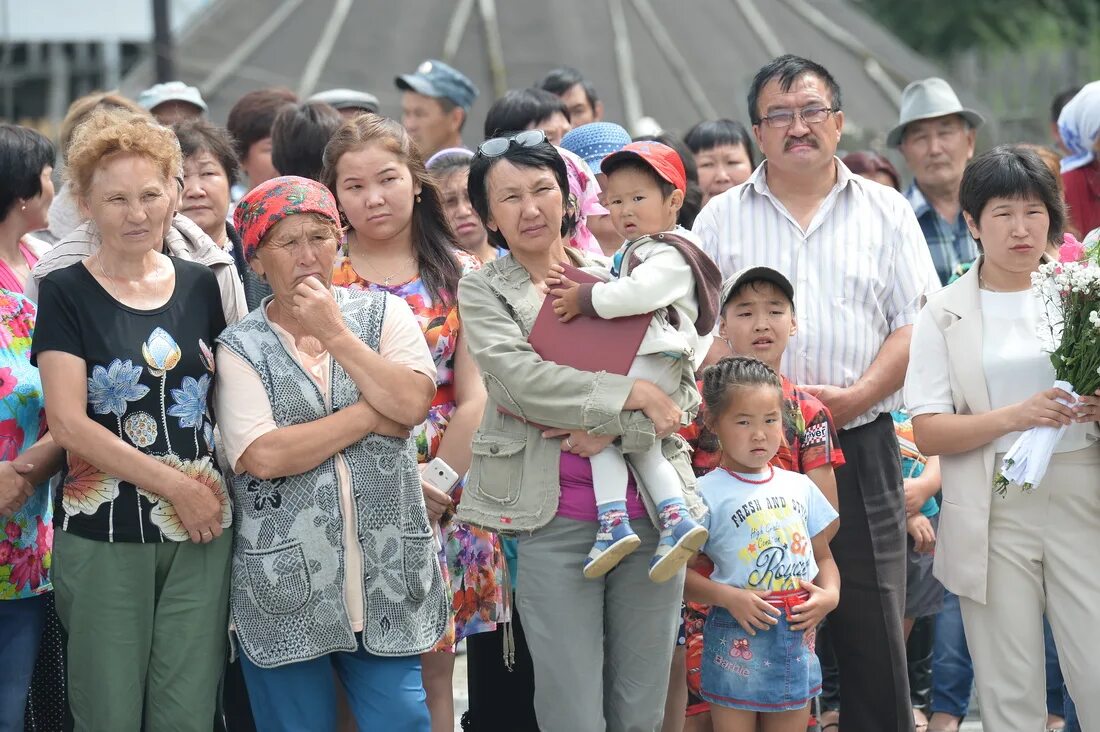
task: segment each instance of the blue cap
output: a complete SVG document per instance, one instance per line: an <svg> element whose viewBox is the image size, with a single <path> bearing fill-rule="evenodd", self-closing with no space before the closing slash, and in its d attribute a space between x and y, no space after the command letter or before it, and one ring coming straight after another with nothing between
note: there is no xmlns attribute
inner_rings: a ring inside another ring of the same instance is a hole
<svg viewBox="0 0 1100 732"><path fill-rule="evenodd" d="M208 111L207 105L196 87L188 85L181 81L168 81L170 82L159 83L141 92L137 100L139 105L145 109L151 111L161 104L171 101L177 101L189 103L198 108L204 113Z"/></svg>
<svg viewBox="0 0 1100 732"><path fill-rule="evenodd" d="M601 161L608 155L620 150L632 141L628 132L617 124L605 122L593 122L573 129L562 138L560 146L584 159L594 173L601 173Z"/></svg>
<svg viewBox="0 0 1100 732"><path fill-rule="evenodd" d="M449 65L434 59L430 59L421 63L414 73L401 75L395 78L396 87L404 91L410 91L434 98L445 98L468 112L479 92L469 78Z"/></svg>

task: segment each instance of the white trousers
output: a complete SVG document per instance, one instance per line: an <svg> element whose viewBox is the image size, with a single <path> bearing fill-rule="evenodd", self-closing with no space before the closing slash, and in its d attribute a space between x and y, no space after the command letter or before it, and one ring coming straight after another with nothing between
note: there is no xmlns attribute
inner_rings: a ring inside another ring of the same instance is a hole
<svg viewBox="0 0 1100 732"><path fill-rule="evenodd" d="M625 500L628 480L627 459L637 472L642 482L638 489L646 491L655 507L667 499L682 497L681 480L674 467L663 455L661 441L657 440L652 447L643 452L630 454L626 459L617 445L611 445L590 458L593 477L593 485L597 506L611 502ZM652 382L668 394L672 394L679 389L682 371L682 360L658 354L637 355L627 376Z"/></svg>
<svg viewBox="0 0 1100 732"><path fill-rule="evenodd" d="M994 495L990 514L987 603L959 598L967 641L973 660L984 728L989 732L1039 732L1046 729L1046 690L1042 618L1045 611L1052 628L1064 677L1077 708L1083 730L1100 730L1100 444L1054 456L1042 484L1029 494L1011 485L1005 498ZM992 490L987 486L974 486L974 490Z"/></svg>

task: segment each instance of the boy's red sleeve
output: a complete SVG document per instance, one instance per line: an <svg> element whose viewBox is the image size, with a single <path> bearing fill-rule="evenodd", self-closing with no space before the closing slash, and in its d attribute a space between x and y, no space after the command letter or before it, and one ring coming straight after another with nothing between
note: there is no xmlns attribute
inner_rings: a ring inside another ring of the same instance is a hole
<svg viewBox="0 0 1100 732"><path fill-rule="evenodd" d="M831 415L825 405L810 395L800 394L799 399L805 422L805 429L800 440L800 461L803 473L829 465L835 468L842 466L845 460Z"/></svg>

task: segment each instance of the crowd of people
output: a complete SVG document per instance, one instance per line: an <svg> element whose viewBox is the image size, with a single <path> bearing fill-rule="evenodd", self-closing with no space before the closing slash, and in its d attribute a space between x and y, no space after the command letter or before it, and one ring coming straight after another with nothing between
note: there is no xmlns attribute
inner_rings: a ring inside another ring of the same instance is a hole
<svg viewBox="0 0 1100 732"><path fill-rule="evenodd" d="M279 87L246 93L217 126L198 90L181 82L158 83L134 101L110 91L75 100L54 143L32 129L0 123L0 398L9 413L0 426L0 629L7 655L0 677L0 730L453 730L455 649L468 653L466 730L802 732L955 732L967 714L974 683L989 732L1100 729L1094 600L1100 593L1099 393L1075 400L1057 389L1038 324L1047 318L1030 278L1069 236L1100 239L1100 81L1058 95L1051 113L1056 147L1004 145L976 153L982 118L937 77L910 83L885 143L904 159L911 183L879 152L844 151L841 82L817 62L786 54L755 73L745 118L703 120L686 132L637 138L605 117L596 89L574 68L561 68L494 101L475 141L467 117L479 90L461 71L434 59L396 78L401 113L388 119L371 92L337 88L303 99ZM545 358L528 342L537 320L641 318L636 340L608 339L619 367L586 371ZM1067 424L1040 490L993 493L994 468L1022 430Z"/></svg>

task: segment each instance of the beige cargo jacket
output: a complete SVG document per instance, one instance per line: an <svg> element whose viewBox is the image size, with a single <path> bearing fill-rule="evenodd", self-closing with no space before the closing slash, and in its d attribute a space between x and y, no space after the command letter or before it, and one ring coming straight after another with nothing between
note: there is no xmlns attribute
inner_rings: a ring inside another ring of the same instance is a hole
<svg viewBox="0 0 1100 732"><path fill-rule="evenodd" d="M501 257L460 280L458 299L463 337L480 370L489 396L484 415L472 444L472 463L457 514L460 520L503 533L531 532L547 524L557 513L560 490L559 479L560 440L542 438L539 425L620 437L620 446L625 454L649 448L656 438L653 424L640 411L622 411L635 379L605 372L584 372L541 359L526 341L543 301L525 269L511 257ZM663 450L681 476L686 501L693 514L701 517L705 509L695 493L695 481L690 464L690 447L679 435L664 440ZM697 410L700 400L690 359L684 359L684 374L675 399L690 417ZM569 255L578 266L592 267L594 263L570 248ZM653 505L646 503L652 518Z"/></svg>

